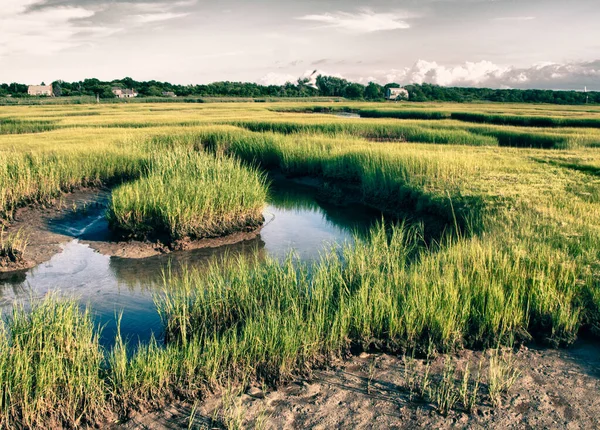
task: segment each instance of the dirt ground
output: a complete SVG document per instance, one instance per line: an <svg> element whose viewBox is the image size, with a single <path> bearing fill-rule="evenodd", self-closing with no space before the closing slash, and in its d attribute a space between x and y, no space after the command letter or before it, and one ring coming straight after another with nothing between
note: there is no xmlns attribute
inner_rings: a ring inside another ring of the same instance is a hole
<svg viewBox="0 0 600 430"><path fill-rule="evenodd" d="M60 245L76 239L105 255L125 258L140 259L170 252L169 248L159 243L132 241L115 241L106 226L97 224L105 223L103 216L110 193L106 190L95 190L85 189L66 194L45 206L30 206L17 209L14 221L4 230L7 235L22 230L29 239L24 260L15 264L0 265L0 277L7 278L11 273L25 270L47 261L61 249ZM250 231L235 233L224 237L184 242L177 245L179 250L186 250L224 246L255 238L260 232L261 228Z"/></svg>
<svg viewBox="0 0 600 430"><path fill-rule="evenodd" d="M564 350L540 349L523 347L516 354L516 367L521 375L508 393L504 395L501 406L495 408L485 401L480 401L471 415L459 410L442 417L434 405L409 399L403 358L382 354L366 354L351 358L330 369L315 371L310 378L297 380L274 391L264 391L256 387L250 389L227 406L223 406L223 395L215 394L196 405L176 404L156 413L141 415L116 428L123 430L139 429L222 428L229 422L230 426L241 423L243 428L292 429L339 429L480 428L509 429L600 429L600 344L580 340L572 348ZM453 357L459 367L467 361L477 362L482 352L465 351Z"/></svg>

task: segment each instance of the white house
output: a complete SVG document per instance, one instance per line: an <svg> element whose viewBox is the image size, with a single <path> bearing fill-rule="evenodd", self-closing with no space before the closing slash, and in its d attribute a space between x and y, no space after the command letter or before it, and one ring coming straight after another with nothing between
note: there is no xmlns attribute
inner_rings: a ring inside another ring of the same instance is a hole
<svg viewBox="0 0 600 430"><path fill-rule="evenodd" d="M118 88L114 87L116 88L112 88L112 91L115 96L119 98L130 98L137 97L138 93L133 89L126 89Z"/></svg>
<svg viewBox="0 0 600 430"><path fill-rule="evenodd" d="M52 85L30 85L28 88L28 94L32 96L53 96L53 89Z"/></svg>
<svg viewBox="0 0 600 430"><path fill-rule="evenodd" d="M409 92L404 88L388 88L386 91L386 99L391 100L408 100L409 98Z"/></svg>

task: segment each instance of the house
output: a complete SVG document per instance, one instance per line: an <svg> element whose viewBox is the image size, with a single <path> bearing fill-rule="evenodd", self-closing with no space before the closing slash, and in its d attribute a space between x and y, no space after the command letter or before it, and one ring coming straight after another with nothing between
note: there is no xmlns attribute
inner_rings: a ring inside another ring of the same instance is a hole
<svg viewBox="0 0 600 430"><path fill-rule="evenodd" d="M164 91L166 92L162 92L162 96L165 97L177 97L175 93L171 91Z"/></svg>
<svg viewBox="0 0 600 430"><path fill-rule="evenodd" d="M28 88L28 94L31 96L48 96L52 97L54 95L53 93L53 89L52 85L30 85Z"/></svg>
<svg viewBox="0 0 600 430"><path fill-rule="evenodd" d="M407 100L409 99L409 95L408 91L404 88L387 88L386 93L386 99L391 100Z"/></svg>
<svg viewBox="0 0 600 430"><path fill-rule="evenodd" d="M118 98L130 98L137 97L138 93L133 89L128 89L116 88L116 87L111 89L114 95Z"/></svg>

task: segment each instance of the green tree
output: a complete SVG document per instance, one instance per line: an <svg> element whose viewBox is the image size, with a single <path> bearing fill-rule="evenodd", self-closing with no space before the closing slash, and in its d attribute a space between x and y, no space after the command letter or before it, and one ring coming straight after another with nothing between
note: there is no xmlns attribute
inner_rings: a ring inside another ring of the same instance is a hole
<svg viewBox="0 0 600 430"><path fill-rule="evenodd" d="M356 83L352 83L345 87L343 94L344 97L351 99L360 99L364 98L365 87L363 85Z"/></svg>
<svg viewBox="0 0 600 430"><path fill-rule="evenodd" d="M380 85L377 84L373 82L369 82L369 83L365 89L364 94L365 99L372 100L378 100L383 98L384 94L384 88Z"/></svg>
<svg viewBox="0 0 600 430"><path fill-rule="evenodd" d="M61 97L63 93L62 90L62 81L59 80L52 83L53 93L55 97Z"/></svg>

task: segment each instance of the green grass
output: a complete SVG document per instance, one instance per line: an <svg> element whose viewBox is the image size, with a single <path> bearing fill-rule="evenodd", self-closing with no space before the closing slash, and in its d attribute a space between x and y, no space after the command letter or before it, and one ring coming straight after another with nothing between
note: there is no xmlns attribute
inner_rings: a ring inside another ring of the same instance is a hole
<svg viewBox="0 0 600 430"><path fill-rule="evenodd" d="M23 261L28 242L28 239L22 229L14 233L5 233L4 227L2 227L0 233L0 265L4 263L18 263Z"/></svg>
<svg viewBox="0 0 600 430"><path fill-rule="evenodd" d="M266 200L267 189L264 175L243 166L237 161L225 157L215 158L196 151L175 148L150 158L148 175L123 185L113 191L107 215L111 228L124 236L145 239L151 237L166 237L169 242L186 238L197 239L222 236L236 231L258 227L263 222L262 209Z"/></svg>
<svg viewBox="0 0 600 430"><path fill-rule="evenodd" d="M273 132L285 134L322 134L332 136L342 135L357 136L376 141L394 141L427 143L472 145L476 146L489 145L498 145L498 141L492 137L474 134L465 130L448 130L423 127L419 124L399 124L395 125L387 124L377 124L361 123L348 121L343 123L339 122L323 123L291 122L275 121L271 122L263 121L253 121L251 122L236 122L232 124L257 132Z"/></svg>
<svg viewBox="0 0 600 430"><path fill-rule="evenodd" d="M281 106L294 112L273 111L272 105L130 105L15 108L0 108L0 114L28 121L51 118L61 127L48 132L0 135L0 210L7 221L23 205L46 202L77 187L121 184L113 193L111 221L137 238L160 232L172 238L199 237L227 232L257 222L266 193L263 169L320 179L326 189L341 190L393 217L406 212L435 215L448 227L446 236L430 241L423 240L423 229L398 226L379 227L342 250L325 251L320 260L307 266L292 257L282 262L258 256L216 261L208 270L165 274L165 293L156 298L165 329L167 344L127 345L120 336L104 357L87 313L52 299L28 312L19 309L3 326L0 347L3 401L0 420L3 426L81 425L89 420L101 425L106 412L125 417L133 410L157 407L173 399L195 399L219 387L244 386L251 381L277 385L333 358L364 349L414 354L535 342L552 346L570 346L581 332L600 334L600 294L598 268L600 241L600 137L594 128L524 126L468 123L454 120L363 118L359 120L296 113L319 106L295 104ZM595 108L561 108L542 106L479 105L467 107L475 114L579 119L599 115ZM436 387L426 392L442 413L460 403L468 410L478 396L467 376L459 387L449 366ZM490 400L497 404L515 374L498 358L494 358L487 379ZM455 105L371 105L358 104L334 105L334 109L372 109L417 111L456 112ZM73 352L79 361L61 359Z"/></svg>
<svg viewBox="0 0 600 430"><path fill-rule="evenodd" d="M64 151L50 151L26 153L0 153L0 215L6 219L12 219L16 209L24 205L35 203L47 203L61 194L81 187L106 185L114 181L125 180L139 176L146 162L144 155L126 148L94 149L84 150L70 148Z"/></svg>
<svg viewBox="0 0 600 430"><path fill-rule="evenodd" d="M452 119L468 122L529 127L565 127L600 128L600 119L596 118L560 118L544 116L526 116L504 115L495 115L466 112L454 112L450 114Z"/></svg>
<svg viewBox="0 0 600 430"><path fill-rule="evenodd" d="M98 334L88 311L81 312L75 301L64 301L51 297L35 305L28 311L16 305L7 320L0 323L0 333L2 345L0 349L0 426L8 428L78 427L86 423L102 421L106 411L106 390L105 383L101 376L103 357L98 341Z"/></svg>
<svg viewBox="0 0 600 430"><path fill-rule="evenodd" d="M54 121L44 120L28 121L9 118L0 118L0 135L5 134L39 133L55 129L56 127Z"/></svg>

